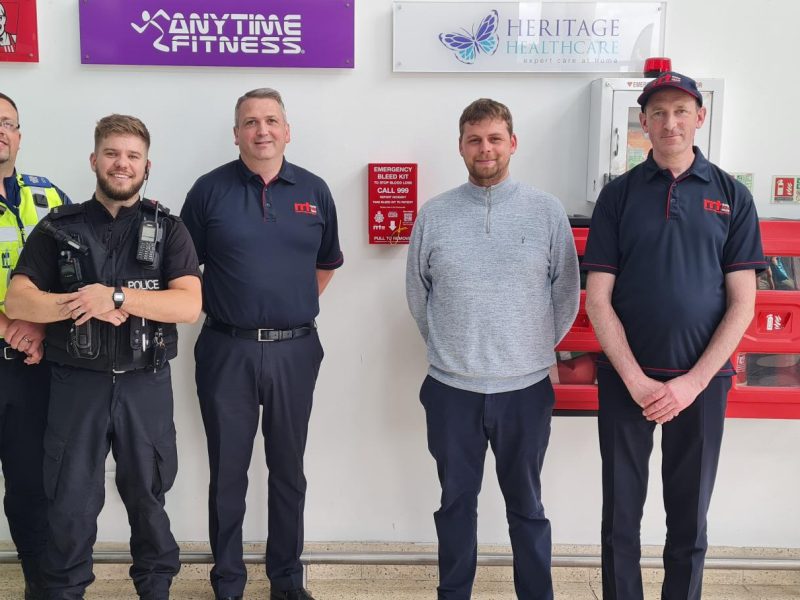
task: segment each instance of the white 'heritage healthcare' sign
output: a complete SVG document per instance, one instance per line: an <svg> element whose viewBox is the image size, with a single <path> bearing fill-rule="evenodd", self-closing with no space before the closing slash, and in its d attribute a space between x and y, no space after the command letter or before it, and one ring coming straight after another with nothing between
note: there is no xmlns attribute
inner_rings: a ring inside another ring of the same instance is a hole
<svg viewBox="0 0 800 600"><path fill-rule="evenodd" d="M394 2L394 70L413 72L570 72L641 73L645 58L663 55L666 2Z"/></svg>

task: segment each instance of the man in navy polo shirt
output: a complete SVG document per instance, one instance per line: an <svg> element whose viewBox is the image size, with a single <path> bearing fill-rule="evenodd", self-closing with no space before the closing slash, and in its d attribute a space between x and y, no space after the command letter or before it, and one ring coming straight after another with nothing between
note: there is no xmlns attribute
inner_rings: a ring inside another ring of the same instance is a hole
<svg viewBox="0 0 800 600"><path fill-rule="evenodd" d="M189 191L181 215L194 240L201 264L205 264L203 283L204 308L208 316L195 348L197 389L206 433L210 466L209 507L210 542L215 561L210 582L218 599L242 598L246 582L242 542L247 477L259 416L259 406L263 407L262 424L268 470L268 537L265 568L271 583L271 600L314 600L302 586L303 512L306 488L303 461L314 386L323 355L314 320L319 311L318 298L344 260L339 246L336 211L330 191L321 178L285 160L284 152L291 136L282 99L277 91L266 88L249 91L237 101L233 137L241 156L201 177Z"/></svg>
<svg viewBox="0 0 800 600"><path fill-rule="evenodd" d="M754 201L746 188L706 159L692 141L707 116L695 81L683 75L669 71L648 84L639 97L641 125L654 147L645 162L609 183L602 191L593 214L583 267L588 272L586 308L604 352L599 362L599 434L603 468L602 551L603 598L633 600L643 598L640 565L640 526L648 483L648 465L655 425L662 425L662 473L667 535L663 556L665 572L662 599L700 600L707 539L707 514L716 473L732 367L729 359L753 316L756 290L755 273L765 268Z"/></svg>

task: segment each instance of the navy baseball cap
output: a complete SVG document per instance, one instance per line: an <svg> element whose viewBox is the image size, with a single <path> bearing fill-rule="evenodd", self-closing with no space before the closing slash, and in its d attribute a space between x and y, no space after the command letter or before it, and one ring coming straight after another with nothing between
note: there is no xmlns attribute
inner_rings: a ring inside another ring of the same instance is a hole
<svg viewBox="0 0 800 600"><path fill-rule="evenodd" d="M673 71L670 71L662 73L655 79L646 85L637 100L643 111L651 95L664 89L671 88L678 89L694 97L698 102L701 107L703 103L702 95L697 87L696 81L689 77Z"/></svg>

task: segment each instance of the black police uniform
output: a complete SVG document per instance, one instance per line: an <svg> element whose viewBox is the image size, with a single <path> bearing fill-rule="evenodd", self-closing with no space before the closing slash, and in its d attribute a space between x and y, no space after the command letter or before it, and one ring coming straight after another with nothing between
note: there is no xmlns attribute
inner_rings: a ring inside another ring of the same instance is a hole
<svg viewBox="0 0 800 600"><path fill-rule="evenodd" d="M697 363L722 319L727 305L725 275L737 270L766 269L753 198L744 186L707 160L695 146L695 160L687 171L676 179L668 169L660 169L650 154L646 161L608 184L601 192L593 214L582 270L611 273L616 277L611 301L637 362L648 376L664 381L688 372ZM699 600L707 541L707 516L718 463L732 367L729 360L692 404L676 418L662 426L662 474L667 527L664 555L665 578L662 590L663 599ZM602 553L604 599L642 599L639 531L647 489L649 457L653 446L654 422L646 420L625 385L604 355L598 361L599 414L598 421L603 470Z"/></svg>
<svg viewBox="0 0 800 600"><path fill-rule="evenodd" d="M45 440L44 485L48 500L49 539L43 567L49 600L79 599L92 581L92 548L97 532L96 520L104 501L104 464L110 448L116 461L116 484L127 511L131 530L130 549L134 561L129 573L141 598L152 600L168 599L171 580L180 568L178 552L164 507L164 496L173 484L178 469L169 360L177 354L177 332L174 324L154 323L132 315L121 327L91 319L91 329L74 328L72 320L48 325L46 356L52 363L51 396ZM95 198L83 204L56 210L33 231L14 273L28 275L39 289L62 293L96 281L111 286L165 289L169 281L188 275L198 276L197 260L189 234L178 218L154 210L155 204L147 200L121 209L115 219ZM149 268L136 260L139 226L143 219L157 220L162 234L158 267ZM89 248L85 255L42 231L45 222Z"/></svg>
<svg viewBox="0 0 800 600"><path fill-rule="evenodd" d="M303 512L306 488L303 460L314 388L323 353L313 321L319 311L316 269L337 269L343 261L338 241L336 210L325 181L285 160L276 178L268 183L248 169L241 159L222 166L199 179L188 194L181 214L194 240L201 263L205 264L203 279L203 302L208 318L195 347L197 389L207 438L210 467L209 506L210 540L215 562L210 581L218 597L242 596L247 577L242 555L242 533L249 468L261 405L268 471L268 539L266 551L266 569L273 591L293 590L302 587Z"/></svg>

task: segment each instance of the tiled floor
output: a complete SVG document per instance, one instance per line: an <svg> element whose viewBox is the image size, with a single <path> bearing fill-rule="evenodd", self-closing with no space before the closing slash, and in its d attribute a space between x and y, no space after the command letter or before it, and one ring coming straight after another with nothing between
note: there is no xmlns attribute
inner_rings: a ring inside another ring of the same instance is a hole
<svg viewBox="0 0 800 600"><path fill-rule="evenodd" d="M309 589L317 600L434 600L436 595L437 568L432 566L332 565L313 564L308 567ZM756 570L707 569L704 578L703 600L800 600L800 570L765 571ZM556 600L601 600L600 569L555 567L553 573ZM87 591L86 600L136 600L137 596L128 575L128 564L97 564L94 569L98 579ZM472 600L515 600L512 568L480 566L477 572ZM214 600L208 581L211 564L185 564L171 589L171 600ZM364 552L423 553L435 551L435 544L343 543L306 543L306 551L312 553L341 552ZM738 548L715 547L709 555L719 558L743 557L800 560L800 549ZM24 585L18 564L0 565L0 600L22 600ZM245 596L246 600L266 600L269 594L263 564L247 564L249 581ZM643 570L646 600L659 600L662 570L647 568ZM554 546L554 556L596 556L600 548L592 546ZM182 543L182 552L209 553L208 543ZM125 550L125 544L96 544L95 551ZM480 546L479 553L508 553L505 546ZM259 554L264 550L263 542L245 545L245 552ZM647 546L643 549L645 556L659 556L660 548ZM11 546L0 544L0 549L8 550Z"/></svg>
<svg viewBox="0 0 800 600"><path fill-rule="evenodd" d="M428 581L384 580L323 580L310 582L309 589L317 600L414 600L435 598L435 582ZM800 600L800 585L726 584L713 584L704 586L703 600ZM97 580L86 593L86 600L137 600L130 580ZM555 597L560 600L599 600L602 596L598 582L565 582L555 581ZM193 579L177 579L173 585L171 596L172 600L213 600L214 596L207 582ZM514 600L513 584L509 582L477 581L472 600ZM4 567L0 584L0 600L21 600L23 587L20 575ZM251 600L268 598L268 585L266 581L258 580L248 584L245 597ZM658 600L660 587L657 583L647 583L645 587L645 600Z"/></svg>

